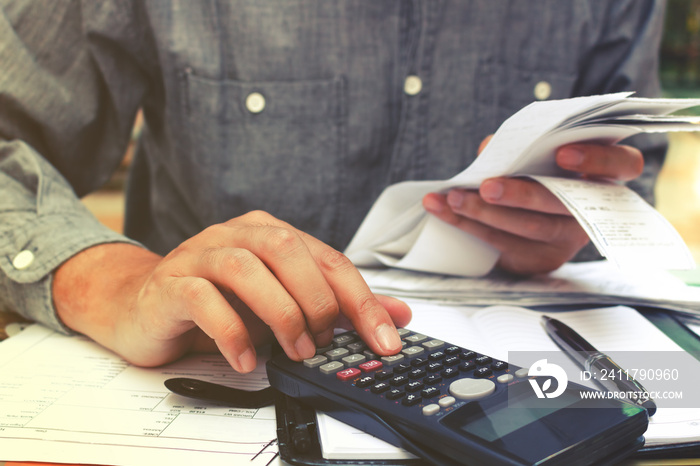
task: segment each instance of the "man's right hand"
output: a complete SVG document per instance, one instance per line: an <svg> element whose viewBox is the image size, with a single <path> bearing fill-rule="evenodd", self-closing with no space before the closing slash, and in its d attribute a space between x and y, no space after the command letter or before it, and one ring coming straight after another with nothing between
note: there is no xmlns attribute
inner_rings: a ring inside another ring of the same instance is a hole
<svg viewBox="0 0 700 466"><path fill-rule="evenodd" d="M402 348L395 326L404 326L410 321L411 311L402 301L372 294L355 267L342 253L264 212L253 212L208 228L184 242L164 257L130 244L103 244L85 250L65 262L56 272L53 284L54 302L59 316L67 326L92 338L138 365L153 366L173 361L189 350L219 349L234 369L242 373L254 370L256 362L255 346L273 334L289 357L298 360L314 356L316 347L330 344L335 327L351 325L374 352L381 355L394 354Z"/></svg>

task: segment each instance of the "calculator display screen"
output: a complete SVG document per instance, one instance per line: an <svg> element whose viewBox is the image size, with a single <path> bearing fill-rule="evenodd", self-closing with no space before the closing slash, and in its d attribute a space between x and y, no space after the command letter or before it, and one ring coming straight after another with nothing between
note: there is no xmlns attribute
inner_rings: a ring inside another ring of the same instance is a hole
<svg viewBox="0 0 700 466"><path fill-rule="evenodd" d="M580 401L580 397L573 393L568 392L563 394L554 404L548 405L534 406L530 398L511 399L507 405L503 404L485 407L478 403L467 405L465 410L460 413L461 422L454 424L455 418L450 424L453 429L474 435L488 442L496 441L530 424L540 421L549 415L565 407Z"/></svg>

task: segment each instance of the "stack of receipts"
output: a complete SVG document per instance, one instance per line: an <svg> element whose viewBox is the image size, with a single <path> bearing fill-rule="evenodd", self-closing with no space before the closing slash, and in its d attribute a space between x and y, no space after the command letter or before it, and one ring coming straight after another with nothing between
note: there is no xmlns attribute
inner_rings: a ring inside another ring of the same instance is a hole
<svg viewBox="0 0 700 466"><path fill-rule="evenodd" d="M555 150L563 145L577 143L613 144L638 133L681 131L700 131L700 117L669 116L672 112L700 105L700 99L655 99L630 97L630 92L558 100L535 102L525 107L505 121L479 156L467 169L450 179L441 181L406 181L387 187L370 210L345 252L356 265L364 267L386 266L461 276L483 276L493 268L500 254L494 247L426 213L421 202L424 195L431 192L445 192L453 188L476 189L487 178L502 176L526 176L538 181L556 195L583 227L601 254L617 266L687 269L695 267L693 258L679 235L663 216L626 186L611 181L583 179L561 169L555 164Z"/></svg>

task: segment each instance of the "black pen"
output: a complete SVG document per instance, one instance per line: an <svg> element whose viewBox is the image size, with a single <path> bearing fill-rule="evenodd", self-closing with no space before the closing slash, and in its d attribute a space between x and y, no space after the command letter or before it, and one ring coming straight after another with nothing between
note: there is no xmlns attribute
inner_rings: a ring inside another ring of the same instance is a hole
<svg viewBox="0 0 700 466"><path fill-rule="evenodd" d="M650 418L656 411L657 407L646 389L608 356L598 350L570 327L559 320L546 316L542 316L542 323L547 333L558 346L581 366L584 370L593 374L593 378L596 383L609 392L621 392L626 394L625 399L629 400L646 409ZM618 374L618 377L596 377L595 374Z"/></svg>

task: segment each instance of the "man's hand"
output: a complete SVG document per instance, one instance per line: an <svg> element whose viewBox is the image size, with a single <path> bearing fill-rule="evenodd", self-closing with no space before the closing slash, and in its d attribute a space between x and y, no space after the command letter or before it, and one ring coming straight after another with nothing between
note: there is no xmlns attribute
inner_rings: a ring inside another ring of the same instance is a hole
<svg viewBox="0 0 700 466"><path fill-rule="evenodd" d="M91 337L136 364L150 366L171 362L189 350L218 349L238 372L250 372L256 365L255 346L274 334L288 356L296 360L313 357L316 347L329 344L336 326L350 323L374 352L383 355L394 354L402 348L395 326L405 326L410 319L410 309L402 301L372 294L358 271L344 255L310 236L263 212L253 212L224 223L212 226L184 242L164 258L138 247L125 244L106 244L87 249L69 260L57 270L54 281L54 301L59 315L66 325Z"/></svg>
<svg viewBox="0 0 700 466"><path fill-rule="evenodd" d="M552 271L571 259L589 241L586 233L563 205L551 192L535 181L521 178L500 177L485 180L477 192L455 188L445 195L430 193L424 197L423 204L427 211L496 247L501 253L498 266L505 270L520 274L532 274ZM556 162L561 168L579 173L588 178L604 178L625 181L633 179L641 174L644 165L642 153L634 147L619 145L608 146L577 144L560 147L556 154ZM479 153L488 142L488 137L480 147Z"/></svg>

